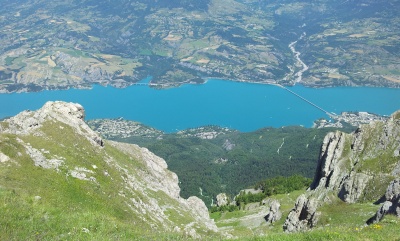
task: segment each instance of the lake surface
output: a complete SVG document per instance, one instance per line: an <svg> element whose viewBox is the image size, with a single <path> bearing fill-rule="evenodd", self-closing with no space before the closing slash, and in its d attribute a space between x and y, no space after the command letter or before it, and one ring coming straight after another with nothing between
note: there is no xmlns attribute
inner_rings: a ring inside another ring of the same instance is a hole
<svg viewBox="0 0 400 241"><path fill-rule="evenodd" d="M276 86L217 80L210 80L204 85L186 85L176 88L161 90L136 85L123 89L108 87L96 86L90 90L79 90L75 89L58 91L45 91L37 93L24 93L0 94L0 118L15 115L25 109L35 110L41 107L45 102L57 100L80 103L86 109L86 119L109 118L122 117L129 120L134 120L167 132L172 132L188 128L209 125L218 125L245 131L252 131L263 127L272 126L276 127L294 125L312 126L314 120L322 117L329 118L326 114L292 94L288 91ZM288 88L328 111L338 113L345 111L365 111L383 115L389 115L400 108L400 89L358 87L342 87L319 89L306 88L300 85Z"/></svg>

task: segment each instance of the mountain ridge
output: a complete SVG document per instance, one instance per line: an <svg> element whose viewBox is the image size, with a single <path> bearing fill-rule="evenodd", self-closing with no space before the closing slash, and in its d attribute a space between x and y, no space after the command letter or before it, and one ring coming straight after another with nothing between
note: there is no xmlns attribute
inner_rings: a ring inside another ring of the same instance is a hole
<svg viewBox="0 0 400 241"><path fill-rule="evenodd" d="M181 198L177 175L167 169L167 163L146 149L133 145L102 140L99 135L90 129L84 121L84 109L78 104L59 102L48 102L38 111L25 111L0 123L0 157L1 163L0 178L1 182L0 195L5 202L1 207L4 217L0 234L7 239L26 239L35 234L28 230L33 226L38 234L46 234L46 238L66 237L73 240L88 232L93 238L102 236L106 232L109 238L120 235L152 237L166 233L178 237L199 238L205 234L218 236L215 224L209 217L205 204L198 197ZM13 218L18 209L13 205L21 205L21 215L26 215L19 220ZM89 215L86 227L85 225L79 212ZM108 220L110 227L98 226ZM53 223L61 219L63 220L63 226ZM122 231L117 229L109 230L113 225L122 229ZM15 195L21 197L10 202ZM32 211L26 213L26 207ZM45 216L44 222L38 223ZM71 210L79 210L77 214ZM145 233L152 229L153 233ZM63 209L72 211L66 213ZM55 229L49 229L53 224ZM80 222L76 221L74 215Z"/></svg>
<svg viewBox="0 0 400 241"><path fill-rule="evenodd" d="M84 123L84 109L78 104L59 102L48 102L38 111L26 111L0 122L0 210L4 217L0 221L0 232L3 238L11 240L30 239L118 239L129 240L139 238L185 240L193 238L221 239L234 237L237 233L225 233L229 228L218 228L210 218L204 202L195 197L181 198L177 175L167 169L166 162L146 149L130 144L104 140ZM304 194L299 191L267 199L266 204L275 203L276 213L280 213L280 208L287 208L289 202L298 195L295 206L290 212L282 211L287 217L284 223L280 221L287 232L314 230L297 235L264 233L265 239L301 237L308 240L312 237L333 237L326 226L338 217L351 217L351 227L363 231L350 237L362 238L369 234L379 235L374 229L391 228L398 222L390 217L386 225L384 216L388 214L399 215L400 205L399 170L400 164L400 110L384 122L380 121L361 126L353 133L332 132L326 136L321 148L319 163L313 184ZM265 224L267 229L257 229L262 215L249 211L250 216L231 216L234 223L249 220L247 231L255 229L259 235L264 230L274 230L273 224ZM342 213L340 209L356 211L356 218L349 213ZM220 220L219 225L226 227L231 224L228 220ZM344 237L349 237L351 231L347 230ZM273 200L286 202L282 206ZM260 206L260 210L268 210L267 206ZM375 215L365 211L375 209ZM368 228L365 223L373 224ZM373 207L370 203L378 203Z"/></svg>
<svg viewBox="0 0 400 241"><path fill-rule="evenodd" d="M298 198L295 206L289 214L284 225L284 230L291 232L309 229L315 227L321 214L319 210L321 206L333 204L338 199L346 203L380 203L385 202L378 210L376 215L365 221L365 223L379 222L387 212L398 216L400 205L398 198L400 191L397 186L400 172L400 111L396 111L387 121L377 121L362 125L355 131L349 134L338 131L329 133L324 139L314 180L307 192Z"/></svg>

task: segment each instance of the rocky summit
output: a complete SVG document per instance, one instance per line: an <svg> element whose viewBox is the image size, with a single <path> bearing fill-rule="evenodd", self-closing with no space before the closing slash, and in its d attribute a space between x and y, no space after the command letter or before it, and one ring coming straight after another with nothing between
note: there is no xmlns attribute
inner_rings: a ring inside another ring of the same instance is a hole
<svg viewBox="0 0 400 241"><path fill-rule="evenodd" d="M0 192L2 220L0 222L1 239L8 240L53 239L89 239L93 240L132 239L139 237L155 239L160 236L176 238L200 238L206 235L216 235L217 228L210 218L205 204L198 197L181 198L178 178L176 174L168 170L166 162L146 149L133 145L103 140L100 136L89 128L84 121L85 114L82 106L78 104L59 102L48 102L38 111L25 111L0 123Z"/></svg>
<svg viewBox="0 0 400 241"><path fill-rule="evenodd" d="M376 121L366 125L361 125L355 132L348 134L339 131L330 133L325 138L323 142L314 181L308 191L297 199L295 207L289 214L285 222L284 228L287 232L303 230L311 228L316 224L319 215L318 208L325 205L334 205L337 198L346 203L372 202L377 204L382 203L375 216L365 221L370 224L380 221L386 213L390 213L399 216L400 212L399 200L400 194L399 187L400 161L400 110L391 115L387 121Z"/></svg>

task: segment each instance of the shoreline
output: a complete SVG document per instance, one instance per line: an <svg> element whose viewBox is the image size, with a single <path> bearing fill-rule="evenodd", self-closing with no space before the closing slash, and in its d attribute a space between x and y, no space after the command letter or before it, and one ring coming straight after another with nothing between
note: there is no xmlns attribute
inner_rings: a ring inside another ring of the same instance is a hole
<svg viewBox="0 0 400 241"><path fill-rule="evenodd" d="M0 87L0 95L5 94L33 93L49 91L59 91L75 89L78 90L91 90L97 86L105 87L109 87L117 89L125 89L136 85L147 86L154 88L161 86L164 86L160 88L157 88L161 90L173 88L178 88L184 85L200 85L207 84L211 80L216 80L232 82L253 84L270 85L289 88L296 86L302 86L306 88L315 89L343 88L381 88L396 89L400 89L400 87L386 86L379 85L375 86L371 85L325 85L327 86L308 84L300 81L293 84L281 84L277 82L269 81L255 81L239 79L233 79L218 77L207 76L202 78L203 82L202 83L187 81L188 82L170 83L152 83L151 81L143 82L145 80L149 78L147 78L133 83L129 83L122 85L105 84L95 83L88 83L88 85L80 85L58 86L59 87L54 86L48 87L50 86L35 86L36 90L33 91L27 86L24 87L15 91L8 91L5 89ZM296 75L299 73L297 71Z"/></svg>

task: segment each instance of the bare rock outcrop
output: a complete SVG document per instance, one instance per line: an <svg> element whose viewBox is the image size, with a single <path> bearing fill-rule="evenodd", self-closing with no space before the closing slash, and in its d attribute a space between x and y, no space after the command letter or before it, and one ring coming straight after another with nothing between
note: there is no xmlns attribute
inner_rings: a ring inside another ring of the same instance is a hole
<svg viewBox="0 0 400 241"><path fill-rule="evenodd" d="M281 219L282 218L282 214L280 210L280 203L276 200L272 200L270 206L269 211L265 217L263 218L265 219L267 223L273 223Z"/></svg>
<svg viewBox="0 0 400 241"><path fill-rule="evenodd" d="M324 139L315 177L310 189L314 191L314 194L319 200L328 199L327 194L334 191L340 199L349 203L353 203L357 201L363 192L371 176L365 173L359 173L354 171L354 165L358 163L358 158L352 158L349 156L353 156L349 150L351 149L350 144L352 139L352 135L337 131L333 133L328 133ZM357 133L355 133L355 137L351 145L356 153L362 150L363 142L362 138L357 138Z"/></svg>
<svg viewBox="0 0 400 241"><path fill-rule="evenodd" d="M308 198L304 195L300 195L296 201L295 207L290 212L283 226L284 232L293 232L302 231L313 228L316 224L318 220L319 214L317 211L318 203L316 199L312 198Z"/></svg>
<svg viewBox="0 0 400 241"><path fill-rule="evenodd" d="M341 158L345 144L346 140L346 134L338 131L336 132L328 133L325 137L322 145L316 173L311 187L312 191L316 189L331 190L340 185L340 181L345 178L346 174L341 170L342 162Z"/></svg>
<svg viewBox="0 0 400 241"><path fill-rule="evenodd" d="M316 173L314 180L311 186L311 190L314 190L314 194L318 199L322 200L326 198L328 193L334 191L344 202L353 203L357 201L363 192L371 176L365 173L358 173L354 171L354 165L358 163L358 158L351 159L354 155L350 151L352 146L354 153L363 150L363 140L359 134L361 132L356 132L352 135L337 131L333 133L328 133L324 139ZM352 142L350 147L351 140Z"/></svg>
<svg viewBox="0 0 400 241"><path fill-rule="evenodd" d="M225 206L229 204L229 199L227 195L225 194L227 193L221 193L217 195L216 198L216 204L218 207Z"/></svg>
<svg viewBox="0 0 400 241"><path fill-rule="evenodd" d="M112 141L107 141L107 143L125 153L129 155L137 158L137 160L141 160L142 162L147 168L146 170L150 170L152 175L148 175L148 172L137 171L137 175L144 179L150 184L146 187L154 190L162 190L170 196L176 199L180 199L180 190L178 176L174 173L167 170L168 166L165 160L157 156L146 148L142 148L136 145L132 144L118 142Z"/></svg>
<svg viewBox="0 0 400 241"><path fill-rule="evenodd" d="M174 173L168 170L168 166L164 159L157 156L146 148L143 148L136 145L111 141L107 141L107 143L125 153L136 158L146 166L146 170L136 170L135 176L125 170L123 167L119 167L121 171L125 172L126 177L126 183L128 187L137 190L143 190L140 192L144 193L149 192L145 190L162 191L165 193L171 198L175 199L180 205L180 207L191 213L191 217L195 219L198 223L191 223L184 227L176 227L175 230L181 231L193 238L200 238L193 225L197 226L201 223L208 231L218 232L218 229L214 221L210 219L208 210L204 202L200 199L196 197L190 197L187 199L180 197L180 190L178 176ZM140 202L134 202L135 207L145 212L149 212L149 210L153 210L153 213L158 213L153 217L166 224L168 223L167 218L163 213L163 208L156 202L152 202L147 204ZM144 180L144 184L137 179Z"/></svg>
<svg viewBox="0 0 400 241"><path fill-rule="evenodd" d="M208 209L205 204L200 198L193 196L192 196L187 199L187 203L189 207L190 207L194 217L200 222L202 222L208 229L213 231L217 233L218 229L214 221L215 220L210 219Z"/></svg>
<svg viewBox="0 0 400 241"><path fill-rule="evenodd" d="M379 190L367 189L369 183L373 180L377 183L387 181L381 185L387 186L388 175L393 175L400 172L400 161L398 151L400 148L400 112L395 112L389 119L384 122L380 121L372 122L370 124L360 126L354 133L348 134L340 132L330 133L326 136L323 143L315 177L310 189L314 191L314 196L321 200L327 198L327 194L332 192L345 202L352 203L359 201L362 196L376 196ZM384 153L394 158L389 161L379 158ZM387 173L386 169L392 169L391 173Z"/></svg>
<svg viewBox="0 0 400 241"><path fill-rule="evenodd" d="M387 186L392 179L400 173L400 160L399 156L400 144L400 112L396 112L389 118L385 121L374 121L367 125L360 126L355 132L348 134L338 131L333 133L329 133L325 138L322 145L316 172L313 182L306 194L299 197L296 202L294 209L289 214L284 225L284 231L291 232L305 230L314 227L318 219L318 203L331 202L332 196L336 196L345 202L350 203L354 203L361 200L366 201L375 201L381 197L384 191L381 187ZM399 178L390 183L385 195L386 202L382 206L374 217L369 220L369 223L376 222L382 219L385 214L390 213L400 216L400 209L399 205L400 193L400 189Z"/></svg>
<svg viewBox="0 0 400 241"><path fill-rule="evenodd" d="M368 175L364 173L357 173L353 171L351 171L349 175L344 178L342 183L341 188L338 194L338 197L344 201L348 203L352 203L356 202L360 198L364 191L366 187L368 182L372 177L371 175Z"/></svg>
<svg viewBox="0 0 400 241"><path fill-rule="evenodd" d="M380 198L384 192L383 188L391 182L386 192L385 197L386 201L378 211L376 215L368 221L369 223L378 222L386 213L392 213L400 216L399 197L400 190L399 179L392 181L400 172L400 110L391 115L391 117L384 121L374 121L366 125L360 126L355 132L348 134L338 131L327 134L323 142L315 176L313 182L306 194L299 197L294 208L289 214L284 225L284 231L289 232L304 230L314 227L318 219L318 214L317 209L319 204L331 202L334 195L346 203L354 203L361 200L364 201L374 202Z"/></svg>
<svg viewBox="0 0 400 241"><path fill-rule="evenodd" d="M58 121L72 127L78 134L83 135L94 144L102 146L104 145L102 138L96 133L84 122L85 114L84 108L80 104L57 101L48 101L41 109L34 111L24 111L17 115L6 120L8 124L8 128L2 131L14 134L30 134L39 129L47 121Z"/></svg>
<svg viewBox="0 0 400 241"><path fill-rule="evenodd" d="M107 195L120 197L123 202L116 205L123 205L127 212L131 212L134 217L158 231L177 232L192 238L201 238L200 233L218 232L218 228L210 217L206 206L202 200L196 197L185 199L180 196L180 190L178 176L174 173L168 170L168 166L165 160L155 155L147 149L131 144L109 141L103 141L98 134L91 130L84 121L85 113L83 107L79 104L60 102L48 102L40 109L36 111L25 111L0 123L0 134L6 133L14 137L17 143L25 148L26 156L32 160L33 165L59 173L63 179L73 178L83 180L82 185L95 185L98 189L105 185L113 186L115 193L108 193ZM4 166L15 161L0 151L0 164ZM62 138L57 138L61 143L52 143L55 137L65 136L73 138L64 143ZM49 142L49 150L44 150L42 143ZM67 155L63 152L59 152L60 148L75 155ZM82 147L74 143L85 143ZM103 148L105 142L109 148Z"/></svg>
<svg viewBox="0 0 400 241"><path fill-rule="evenodd" d="M400 179L398 178L397 178L390 183L385 194L385 198L386 200L373 217L366 222L370 224L378 222L382 220L386 214L392 214L397 216L400 217Z"/></svg>

